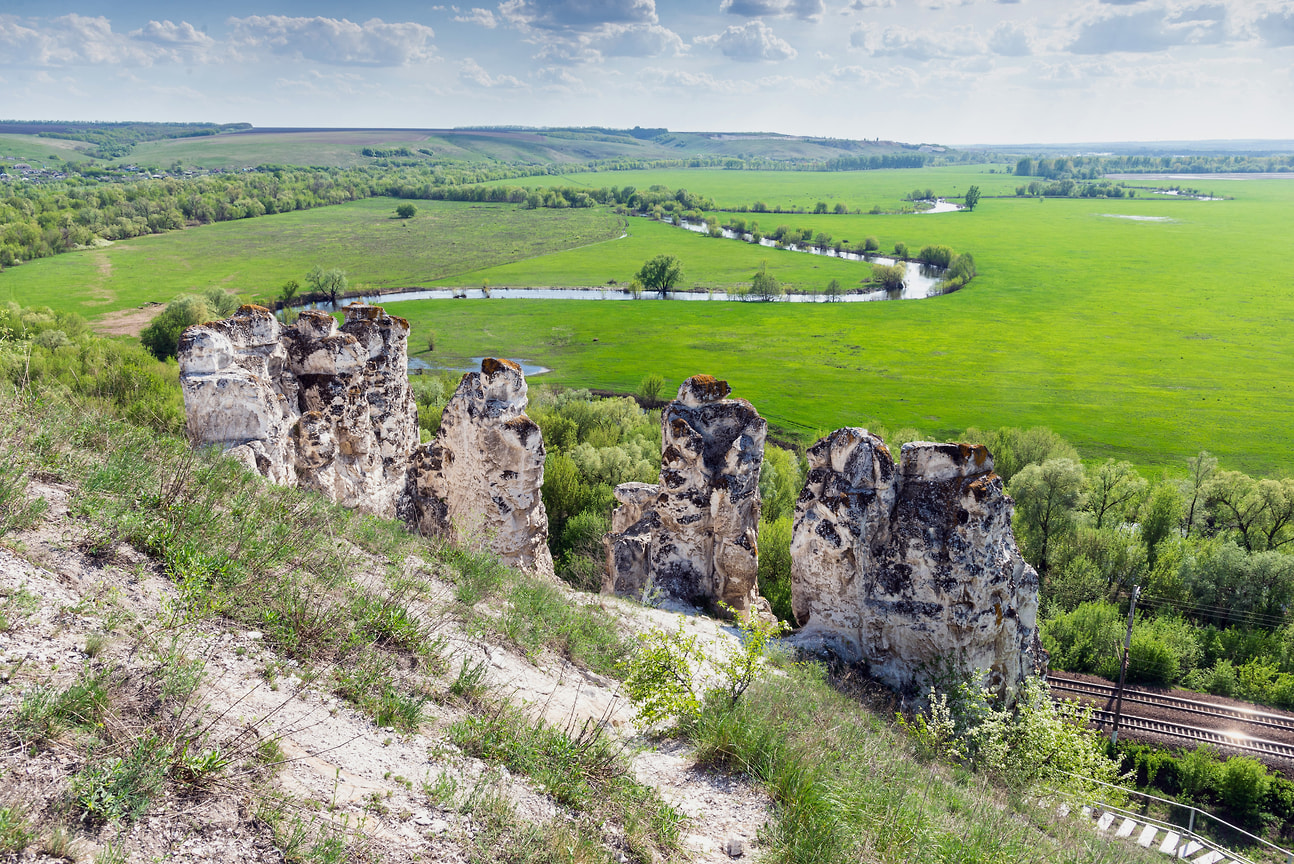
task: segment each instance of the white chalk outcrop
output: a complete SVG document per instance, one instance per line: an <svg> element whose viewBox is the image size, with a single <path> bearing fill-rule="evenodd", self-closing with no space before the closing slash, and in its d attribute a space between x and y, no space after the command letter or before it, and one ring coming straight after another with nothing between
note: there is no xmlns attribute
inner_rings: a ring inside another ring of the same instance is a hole
<svg viewBox="0 0 1294 864"><path fill-rule="evenodd" d="M873 676L902 691L917 692L947 670L966 675L984 674L983 682L993 691L1011 698L1025 678L1046 662L1037 634L1038 576L1021 557L1011 529L1012 504L985 448L958 444L910 443L903 446L898 470L882 440L863 429L845 427L822 439L808 451L809 474L796 508L791 550L793 610L803 630L795 638L801 645L823 644L847 662L866 662Z"/></svg>
<svg viewBox="0 0 1294 864"><path fill-rule="evenodd" d="M313 488L339 503L384 516L394 516L408 466L408 457L418 440L416 410L407 382L407 321L386 315L379 307L357 305L347 306L342 327L326 312L303 311L293 326L283 326L267 308L249 305L241 307L231 318L188 328L180 338L179 361L190 436L194 441L218 444L275 483Z"/></svg>
<svg viewBox="0 0 1294 864"><path fill-rule="evenodd" d="M427 533L450 533L463 540L469 533L514 566L551 576L554 568L547 547L547 521L540 495L545 450L538 427L524 415L527 385L518 367L508 361L486 360L480 373L467 374L445 411L438 439L420 446L416 411L407 376L407 322L374 306L354 304L345 307L343 325L323 311L303 310L292 326L283 326L267 308L243 305L231 318L188 328L180 338L179 359L190 436L195 442L217 444L274 483L315 489L337 503L389 518L400 517Z"/></svg>
<svg viewBox="0 0 1294 864"><path fill-rule="evenodd" d="M466 374L444 410L437 439L417 449L410 474L410 489L419 530L429 534L446 534L461 542L482 542L514 566L547 576L554 576L554 564L547 545L548 521L541 495L546 453L540 429L524 412L527 402L527 384L519 366L509 360L483 359L480 372Z"/></svg>
<svg viewBox="0 0 1294 864"><path fill-rule="evenodd" d="M747 400L726 398L731 391L727 382L699 374L682 383L676 399L662 411L662 462L659 484L631 483L616 487L615 494L620 506L612 513L612 531L604 541L607 558L603 592L649 598L658 595L713 609L723 602L739 613L768 613L768 606L757 590L758 561L757 542L760 506L758 485L767 425Z"/></svg>

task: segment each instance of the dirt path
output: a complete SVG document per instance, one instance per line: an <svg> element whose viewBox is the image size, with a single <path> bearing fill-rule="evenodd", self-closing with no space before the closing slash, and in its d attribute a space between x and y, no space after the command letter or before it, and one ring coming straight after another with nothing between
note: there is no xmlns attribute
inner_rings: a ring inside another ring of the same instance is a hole
<svg viewBox="0 0 1294 864"><path fill-rule="evenodd" d="M0 725L6 726L41 687L65 688L80 676L107 671L141 683L160 673L158 646L201 664L196 721L209 724L206 740L236 752L273 744L279 751L267 780L284 819L313 836L341 830L386 861L468 862L479 827L467 801L486 792L507 799L518 820L539 825L567 818L563 808L526 778L463 753L450 739L449 726L469 715L467 706L455 700L432 700L417 731L406 735L380 725L335 694L327 669L306 670L275 652L260 633L218 618L183 619L178 591L156 562L124 544L86 556L86 524L72 513L77 491L61 484L33 482L28 491L50 503L44 523L0 544ZM676 743L655 744L637 735L631 710L615 681L575 667L558 656L525 657L445 621L450 675L464 663L486 663L488 691L561 728L576 728L586 720L601 724L633 753L633 774L690 819L683 830L684 860L713 864L756 855L758 830L771 816L768 795L744 779L697 769L686 748ZM264 795L247 778L227 777L194 799L176 794L153 802L144 817L124 827L84 824L73 828L71 860L90 862L110 845L129 861L280 861L283 836L266 822ZM5 747L0 753L0 808L21 802L39 837L63 827L60 804L86 765L81 750L58 740L46 748ZM678 614L606 599L607 606L630 631L677 624ZM708 644L721 645L733 637L716 621L691 616L685 624ZM429 610L452 589L443 585L430 593Z"/></svg>
<svg viewBox="0 0 1294 864"><path fill-rule="evenodd" d="M143 329L166 307L162 303L151 303L137 309L122 310L105 314L92 323L93 330L100 335L111 336L139 336Z"/></svg>

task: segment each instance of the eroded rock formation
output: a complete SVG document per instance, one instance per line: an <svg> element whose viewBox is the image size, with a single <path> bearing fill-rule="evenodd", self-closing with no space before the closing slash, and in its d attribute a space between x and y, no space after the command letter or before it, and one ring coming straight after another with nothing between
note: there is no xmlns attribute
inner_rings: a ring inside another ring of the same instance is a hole
<svg viewBox="0 0 1294 864"><path fill-rule="evenodd" d="M548 522L541 495L545 450L539 427L524 413L527 402L527 384L519 366L509 361L486 358L480 372L466 374L446 406L437 438L417 450L410 476L410 492L420 531L450 535L461 541L483 541L513 565L552 577L554 566L547 544Z"/></svg>
<svg viewBox="0 0 1294 864"><path fill-rule="evenodd" d="M468 373L446 408L438 439L420 446L416 410L407 379L407 322L374 306L355 304L345 307L342 326L326 312L304 310L292 326L283 326L267 308L243 305L231 318L188 328L181 337L179 359L191 439L219 445L274 483L315 489L338 503L386 517L400 517L425 532L477 537L513 565L551 576L553 569L547 549L547 521L540 496L545 451L539 430L524 414L527 387L518 367L506 361L485 360L480 373Z"/></svg>
<svg viewBox="0 0 1294 864"><path fill-rule="evenodd" d="M918 691L943 672L986 673L985 684L1008 698L1045 659L1037 634L1038 576L1020 555L1011 528L1012 507L985 447L953 444L905 443L897 469L883 441L861 428L843 428L820 440L808 451L809 475L797 504L791 549L793 609L802 630L796 641L825 644L844 660L867 662L872 675L903 691Z"/></svg>
<svg viewBox="0 0 1294 864"><path fill-rule="evenodd" d="M747 400L726 398L731 391L726 382L701 374L682 383L676 399L662 413L662 460L659 484L631 483L616 487L615 494L620 506L612 513L612 532L604 541L607 557L603 592L641 597L655 593L713 609L723 602L741 614L753 609L767 614L767 604L757 593L757 537L760 507L758 484L767 425Z"/></svg>
<svg viewBox="0 0 1294 864"><path fill-rule="evenodd" d="M179 357L190 435L196 441L220 444L274 483L310 487L345 505L381 515L394 516L412 450L418 443L416 409L407 384L407 322L373 306L349 305L340 329L331 314L304 310L293 326L283 327L267 308L243 305L231 318L186 329L180 340Z"/></svg>

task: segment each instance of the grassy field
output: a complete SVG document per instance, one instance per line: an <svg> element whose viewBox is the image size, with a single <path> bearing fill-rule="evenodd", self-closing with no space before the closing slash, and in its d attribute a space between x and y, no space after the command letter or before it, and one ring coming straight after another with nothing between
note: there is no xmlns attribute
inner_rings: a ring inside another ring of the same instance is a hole
<svg viewBox="0 0 1294 864"><path fill-rule="evenodd" d="M1144 467L1173 466L1206 447L1230 466L1268 475L1294 471L1294 414L1289 371L1294 360L1294 291L1288 263L1294 250L1294 183L1277 180L1210 181L1213 188L1235 200L1205 202L1146 196L1131 200L984 199L974 213L903 216L760 216L761 226L812 227L852 241L874 234L884 247L944 243L974 254L980 275L966 290L940 298L892 303L813 305L509 300L395 303L390 310L414 321L413 345L425 345L425 331L437 333L437 360L455 365L472 356L497 353L550 365L554 383L632 390L646 372L660 372L673 384L698 371L725 377L783 432L808 438L845 424L915 428L932 437L952 436L968 426L1048 425L1075 442L1089 459L1118 455ZM374 285L600 285L625 281L654 253L676 254L685 265L685 285L724 287L744 282L762 261L785 283L806 287L857 283L864 265L706 238L646 220L630 219L624 240L618 218L604 211L518 211L509 207L420 203L423 212L407 226L391 218L393 202L380 200L202 228L34 262L0 273L0 300L63 305L94 315L215 283L246 292L270 292L316 263L345 268L353 282ZM662 172L642 177L712 195L720 202L742 199L767 179L765 200L816 200L834 186L840 195L892 195L919 185L943 191L973 179L987 192L1012 183L1008 176L941 169L849 174Z"/></svg>
<svg viewBox="0 0 1294 864"><path fill-rule="evenodd" d="M848 172L758 171L701 169L608 171L496 181L495 185L535 187L556 185L593 188L632 186L642 190L657 184L676 190L684 188L711 197L719 208L731 209L761 201L771 208L812 210L817 201L826 202L831 210L840 202L850 210L868 211L874 206L892 210L913 190L931 188L940 196L961 196L970 185L978 185L984 195L1013 195L1016 187L1027 180L1002 173L1005 166L974 165L970 166ZM766 229L774 228L784 214L748 214Z"/></svg>
<svg viewBox="0 0 1294 864"><path fill-rule="evenodd" d="M36 164L48 164L55 161L52 157L65 161L84 161L90 158L81 151L90 149L92 145L82 142L20 134L0 134L0 159L26 161Z"/></svg>
<svg viewBox="0 0 1294 864"><path fill-rule="evenodd" d="M935 241L974 253L981 274L967 290L930 301L836 306L549 303L400 304L399 313L440 334L439 349L462 357L502 351L552 366L561 383L632 390L643 373L656 370L674 382L701 370L730 379L776 426L810 436L846 423L912 427L939 438L973 425L1048 425L1074 441L1088 457L1119 456L1146 467L1177 466L1204 447L1230 465L1265 474L1294 470L1291 375L1294 293L1288 261L1294 246L1294 184L1282 181L1213 181L1236 200L984 200L976 212L902 217L798 216L786 220L844 236L874 234L886 249L899 239L914 247ZM596 284L606 279L608 254L597 247L541 258L548 284ZM523 275L515 265L471 274L502 285ZM720 197L733 193L697 182L688 187ZM706 260L679 255L694 276ZM1138 221L1127 216L1166 218L1173 221Z"/></svg>
<svg viewBox="0 0 1294 864"><path fill-rule="evenodd" d="M85 250L27 263L0 273L0 301L71 308L88 316L169 300L177 294L214 285L265 299L274 298L286 279L302 280L312 265L343 268L354 287L424 286L447 274L530 258L564 248L603 241L620 236L624 219L606 210L525 211L493 206L418 201L419 214L411 220L394 219L394 200L372 199L344 205L223 223L120 242L102 249Z"/></svg>
<svg viewBox="0 0 1294 864"><path fill-rule="evenodd" d="M902 147L889 143L865 143L858 150L844 150L830 142L786 136L739 136L698 133L671 133L658 141L606 134L592 130L578 133L519 129L363 130L320 130L246 132L141 143L119 161L167 166L177 159L190 166L230 168L266 164L347 167L371 162L359 152L365 147L388 148L407 146L414 151L427 149L435 159L532 163L542 165L619 159L670 160L709 157L828 160L844 155L904 152Z"/></svg>

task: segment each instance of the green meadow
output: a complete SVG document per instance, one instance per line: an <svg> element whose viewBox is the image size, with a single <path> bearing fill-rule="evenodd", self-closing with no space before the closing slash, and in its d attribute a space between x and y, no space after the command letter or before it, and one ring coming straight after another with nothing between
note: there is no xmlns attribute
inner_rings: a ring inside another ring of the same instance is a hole
<svg viewBox="0 0 1294 864"><path fill-rule="evenodd" d="M1294 412L1291 408L1294 307L1294 181L1199 179L1231 200L1203 202L1140 194L1135 200L985 198L974 212L906 216L749 214L768 232L780 224L812 228L852 242L875 235L883 248L941 243L974 255L980 275L963 291L930 300L859 304L492 300L397 302L388 308L412 321L414 351L436 334L433 362L459 366L473 355L502 354L550 365L552 383L632 391L645 373L660 372L674 386L690 373L707 372L728 379L783 435L806 440L838 426L912 427L935 439L955 435L968 426L1050 426L1077 444L1087 458L1126 457L1146 469L1178 468L1200 449L1211 449L1226 466L1274 476L1294 470ZM0 273L0 300L59 305L94 315L214 284L264 297L316 264L345 269L353 282L379 287L441 285L593 286L624 282L654 253L674 254L683 261L686 287L725 288L745 283L761 263L792 288L822 288L833 277L852 288L867 270L865 265L704 237L643 219L623 219L605 210L524 211L508 206L418 202L421 213L406 224L392 218L394 202L374 200L300 213L224 223L33 262ZM706 171L573 175L544 182L683 187L711 196L722 206L758 200L787 207L842 199L850 207L893 202L915 187L951 194L974 182L988 194L1013 192L1017 179L976 167L840 174Z"/></svg>
<svg viewBox="0 0 1294 864"><path fill-rule="evenodd" d="M608 171L494 181L491 185L534 187L547 186L569 186L591 188L632 186L642 190L658 184L674 190L685 189L711 197L719 208L734 209L761 201L769 207L811 211L819 200L832 209L841 202L850 210L893 209L914 189L931 189L940 196L962 196L970 185L978 185L984 195L1013 195L1016 187L1029 180L1005 174L1005 166L975 165L917 169L845 172L772 171L700 169ZM764 229L775 227L774 220L788 214L752 213Z"/></svg>
<svg viewBox="0 0 1294 864"><path fill-rule="evenodd" d="M48 164L59 160L71 162L86 161L89 157L83 152L91 146L82 142L23 134L0 134L0 159L26 161L36 164Z"/></svg>
<svg viewBox="0 0 1294 864"><path fill-rule="evenodd" d="M70 308L90 317L151 302L165 302L180 293L215 286L263 300L273 299L287 279L301 280L314 265L345 270L352 285L385 288L428 285L450 274L550 254L555 250L606 241L622 234L625 219L607 210L524 211L496 206L417 201L418 214L408 221L395 218L395 200L369 199L342 205L208 225L198 228L139 238L26 263L0 272L0 301Z"/></svg>
<svg viewBox="0 0 1294 864"><path fill-rule="evenodd" d="M1228 465L1259 473L1284 474L1293 469L1294 288L1289 261L1294 250L1294 181L1217 181L1211 185L1234 200L1205 202L1154 196L1133 200L985 199L974 213L903 216L789 216L778 220L852 239L874 234L884 247L943 243L975 255L980 275L962 292L931 300L850 305L546 302L407 303L393 307L421 328L437 330L437 351L461 357L506 352L554 367L553 381L631 391L645 372L658 371L673 383L702 370L728 379L780 429L805 438L844 424L913 427L934 438L952 435L969 426L1048 425L1075 442L1088 458L1125 457L1147 468L1180 466L1185 458L1208 448ZM621 251L592 247L545 257L535 284L600 284ZM688 237L699 253L681 255L676 246L660 246L683 260L688 280L704 280L717 246L735 246L742 254L764 253L737 242ZM798 266L824 267L829 261L796 253L768 254L770 271L790 282ZM526 262L471 274L500 285L525 278ZM696 182L687 187L722 200L733 191Z"/></svg>

